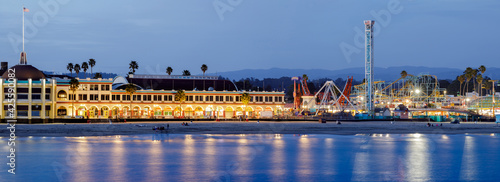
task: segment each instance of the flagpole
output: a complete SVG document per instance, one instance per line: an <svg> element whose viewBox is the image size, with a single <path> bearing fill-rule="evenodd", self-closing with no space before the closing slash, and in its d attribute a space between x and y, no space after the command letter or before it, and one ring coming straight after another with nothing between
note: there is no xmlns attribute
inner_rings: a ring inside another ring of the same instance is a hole
<svg viewBox="0 0 500 182"><path fill-rule="evenodd" d="M25 14L25 8L23 4L23 17L22 26L22 30L23 44L23 53L25 48L24 47L24 41L25 43L24 36L24 31L25 27L24 29L25 23L24 22L25 16L24 18Z"/></svg>

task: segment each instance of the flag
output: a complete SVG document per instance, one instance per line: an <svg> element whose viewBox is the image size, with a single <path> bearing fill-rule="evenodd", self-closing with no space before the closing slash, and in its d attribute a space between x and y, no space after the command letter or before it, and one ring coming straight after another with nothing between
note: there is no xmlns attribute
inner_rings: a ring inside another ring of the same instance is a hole
<svg viewBox="0 0 500 182"><path fill-rule="evenodd" d="M24 13L25 12L29 12L29 9L28 9L24 7L23 8Z"/></svg>

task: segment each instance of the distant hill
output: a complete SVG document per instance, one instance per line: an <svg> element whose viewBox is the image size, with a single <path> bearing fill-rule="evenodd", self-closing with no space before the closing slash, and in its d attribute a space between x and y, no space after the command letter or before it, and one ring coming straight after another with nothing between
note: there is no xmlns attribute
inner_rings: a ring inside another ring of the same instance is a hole
<svg viewBox="0 0 500 182"><path fill-rule="evenodd" d="M315 69L284 69L280 68L260 69L247 69L235 71L221 72L216 73L222 77L226 77L232 80L238 80L242 78L246 78L253 77L258 79L269 78L291 77L296 76L301 76L306 73L310 79L328 78L334 80L338 78L346 79L349 76L353 76L355 80L362 80L364 77L364 67L359 67L357 68L349 68L337 70ZM454 68L435 68L427 67L405 66L400 67L389 67L387 68L375 67L374 73L375 80L393 81L399 78L402 70L406 70L408 74L418 75L419 74L427 74L436 75L440 79L449 79L454 80L458 75L462 74L463 70ZM485 75L491 78L500 78L500 68L487 68Z"/></svg>

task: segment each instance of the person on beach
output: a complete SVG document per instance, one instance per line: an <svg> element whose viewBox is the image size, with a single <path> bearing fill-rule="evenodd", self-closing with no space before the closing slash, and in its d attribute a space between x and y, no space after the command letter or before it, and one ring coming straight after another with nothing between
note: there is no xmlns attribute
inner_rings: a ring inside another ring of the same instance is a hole
<svg viewBox="0 0 500 182"><path fill-rule="evenodd" d="M167 124L167 131L169 128L169 124Z"/></svg>

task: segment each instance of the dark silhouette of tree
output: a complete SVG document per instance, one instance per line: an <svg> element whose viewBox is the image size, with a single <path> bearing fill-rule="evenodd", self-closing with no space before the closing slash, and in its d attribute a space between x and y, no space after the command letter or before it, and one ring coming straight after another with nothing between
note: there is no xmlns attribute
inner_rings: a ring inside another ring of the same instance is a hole
<svg viewBox="0 0 500 182"><path fill-rule="evenodd" d="M133 99L132 100L132 96L137 90L137 89L135 85L131 83L130 83L126 85L125 90L128 95L129 93L130 99L130 107L129 107L131 115L129 116L133 117L132 101Z"/></svg>
<svg viewBox="0 0 500 182"><path fill-rule="evenodd" d="M83 62L81 67L84 72L84 78L86 78L86 71L87 71L89 67L87 62Z"/></svg>
<svg viewBox="0 0 500 182"><path fill-rule="evenodd" d="M208 68L206 64L203 64L201 67L202 73L203 71L203 76L205 76L205 72L206 72Z"/></svg>
<svg viewBox="0 0 500 182"><path fill-rule="evenodd" d="M93 70L92 70L96 63L95 59L91 58L90 58L88 62L89 67L90 65L91 72L91 76L93 74Z"/></svg>
<svg viewBox="0 0 500 182"><path fill-rule="evenodd" d="M243 112L245 117L246 117L246 108L249 103L251 99L250 95L247 93L242 93L242 95L240 97L241 102L243 103L245 107Z"/></svg>
<svg viewBox="0 0 500 182"><path fill-rule="evenodd" d="M75 95L76 97L75 92L78 89L79 85L79 81L76 79L74 78L70 80L69 85L69 90L72 91L73 95L70 97L68 97L73 99L71 99L72 101L72 110L71 108L72 112L71 117L74 118L75 110L74 105Z"/></svg>
<svg viewBox="0 0 500 182"><path fill-rule="evenodd" d="M102 74L100 73L96 73L93 78L95 79L102 78Z"/></svg>
<svg viewBox="0 0 500 182"><path fill-rule="evenodd" d="M172 75L171 74L173 71L172 66L171 68L170 66L166 68L166 72L168 75Z"/></svg>
<svg viewBox="0 0 500 182"><path fill-rule="evenodd" d="M66 67L68 71L70 71L72 77L73 68L74 70L74 65L72 63L68 63L67 67Z"/></svg>
<svg viewBox="0 0 500 182"><path fill-rule="evenodd" d="M139 67L138 63L135 61L131 61L129 64L129 68L132 74L135 74L135 72Z"/></svg>
<svg viewBox="0 0 500 182"><path fill-rule="evenodd" d="M73 70L74 68L75 74L76 72L76 77L80 76L79 75L80 70L81 68L79 64L75 64Z"/></svg>
<svg viewBox="0 0 500 182"><path fill-rule="evenodd" d="M182 111L182 103L186 100L186 96L184 90L178 90L176 94L175 95L175 101L179 102L179 106L181 109Z"/></svg>

